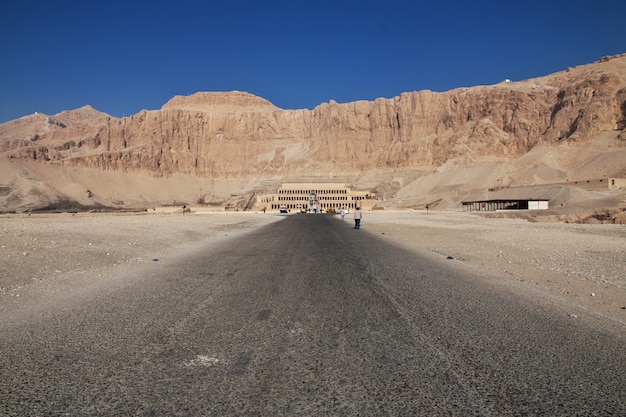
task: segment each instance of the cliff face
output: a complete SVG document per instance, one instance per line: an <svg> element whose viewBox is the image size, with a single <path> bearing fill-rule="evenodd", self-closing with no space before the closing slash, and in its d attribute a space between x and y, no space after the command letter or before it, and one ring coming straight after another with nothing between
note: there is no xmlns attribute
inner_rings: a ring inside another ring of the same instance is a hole
<svg viewBox="0 0 626 417"><path fill-rule="evenodd" d="M389 169L439 166L450 160L462 163L517 157L527 152L539 142L588 141L601 131L626 128L626 56L619 56L545 77L519 82L504 82L497 85L458 89L442 93L427 91L404 93L397 98L339 104L333 101L322 104L312 110L281 110L264 99L245 93L198 93L187 97L177 96L157 111L143 111L130 117L114 118L88 107L51 116L33 115L0 125L0 155L10 158L28 159L74 167L85 167L161 176L176 173L185 173L200 177L285 177L297 175L317 175L321 172L353 173L371 169Z"/></svg>
<svg viewBox="0 0 626 417"><path fill-rule="evenodd" d="M380 189L395 190L411 178L398 179L399 171L440 172L448 167L485 163L506 163L526 157L523 166L536 167L524 184L529 185L536 178L545 182L547 175L565 180L585 161L569 164L556 153L549 162L533 162L526 155L541 155L543 146L573 148L594 146L594 156L606 151L598 138L609 132L617 138L610 144L612 155L601 157L615 162L601 173L605 176L623 176L626 164L621 163L626 146L626 54L535 79L459 89L441 93L426 91L404 93L395 98L339 104L333 101L321 104L312 110L281 110L265 99L241 92L205 93L174 97L159 110L142 111L130 117L115 118L87 106L52 116L34 114L0 125L0 160L63 170L86 169L111 174L138 175L148 178L170 178L174 175L183 175L203 181L238 181L287 180L297 177L358 177L368 171L391 182ZM18 187L0 180L3 195L19 204ZM515 172L499 169L499 180L514 183ZM196 191L208 197L217 191L200 189ZM44 180L32 180L38 190ZM85 190L95 186L84 183Z"/></svg>

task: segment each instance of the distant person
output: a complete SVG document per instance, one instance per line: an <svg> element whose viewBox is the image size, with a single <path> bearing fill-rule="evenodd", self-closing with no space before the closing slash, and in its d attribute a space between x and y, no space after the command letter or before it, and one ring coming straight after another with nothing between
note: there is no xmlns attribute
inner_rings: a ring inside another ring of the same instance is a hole
<svg viewBox="0 0 626 417"><path fill-rule="evenodd" d="M344 221L344 219L346 212L344 208L343 207L340 211L341 220Z"/></svg>
<svg viewBox="0 0 626 417"><path fill-rule="evenodd" d="M356 209L354 213L355 229L360 229L360 224L362 216L362 212L360 211L360 207L356 207Z"/></svg>

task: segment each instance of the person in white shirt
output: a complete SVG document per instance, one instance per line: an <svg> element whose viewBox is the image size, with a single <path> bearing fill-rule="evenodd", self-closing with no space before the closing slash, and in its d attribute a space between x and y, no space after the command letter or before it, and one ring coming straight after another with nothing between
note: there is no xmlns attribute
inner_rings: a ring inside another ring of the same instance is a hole
<svg viewBox="0 0 626 417"><path fill-rule="evenodd" d="M361 213L360 207L356 207L356 209L354 213L355 229L360 229L360 224L362 216L362 211Z"/></svg>

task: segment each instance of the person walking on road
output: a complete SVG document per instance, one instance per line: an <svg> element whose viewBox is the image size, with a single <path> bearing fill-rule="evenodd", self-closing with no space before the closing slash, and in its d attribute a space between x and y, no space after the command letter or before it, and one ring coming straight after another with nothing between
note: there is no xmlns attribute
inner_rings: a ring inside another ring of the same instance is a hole
<svg viewBox="0 0 626 417"><path fill-rule="evenodd" d="M360 210L360 207L356 207L356 209L354 213L355 229L360 229L360 224L362 216L362 214Z"/></svg>

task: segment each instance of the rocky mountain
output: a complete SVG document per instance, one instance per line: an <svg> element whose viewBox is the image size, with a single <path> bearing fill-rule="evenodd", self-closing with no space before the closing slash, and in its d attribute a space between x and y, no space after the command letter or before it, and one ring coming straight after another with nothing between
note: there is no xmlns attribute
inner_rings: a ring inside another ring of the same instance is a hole
<svg viewBox="0 0 626 417"><path fill-rule="evenodd" d="M344 181L355 187L371 188L393 200L397 196L416 203L424 196L438 201L452 192L479 190L485 188L547 183L626 176L626 53L540 78L438 92L426 91L408 92L394 98L346 103L326 102L311 110L283 110L262 98L243 92L205 92L171 98L160 110L144 110L130 117L115 118L87 106L55 115L32 114L0 125L0 174L0 211L42 207L55 199L83 206L137 206L190 200L222 203L227 195L260 192L287 180ZM132 179L146 181L162 180L162 195L143 195L127 183ZM466 182L441 180L444 173L460 172L471 167L480 167L476 179L466 176ZM126 178L115 191L106 191L99 179ZM421 188L427 176L432 180L439 175L439 187ZM184 178L190 193L181 192L174 178ZM594 161L602 161L599 168L583 168ZM54 172L64 173L65 183L56 179ZM86 172L100 172L89 182ZM74 192L68 184L79 185Z"/></svg>

